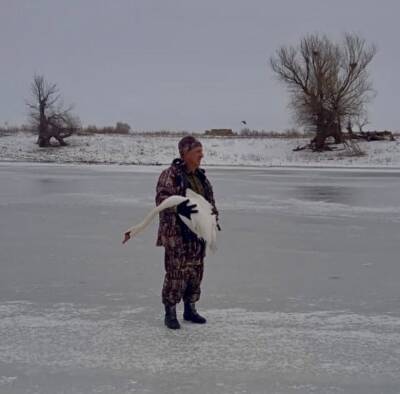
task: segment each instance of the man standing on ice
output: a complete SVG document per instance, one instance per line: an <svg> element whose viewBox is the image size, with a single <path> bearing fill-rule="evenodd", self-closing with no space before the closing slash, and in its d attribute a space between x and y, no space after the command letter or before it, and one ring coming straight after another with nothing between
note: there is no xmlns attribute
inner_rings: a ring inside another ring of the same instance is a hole
<svg viewBox="0 0 400 394"><path fill-rule="evenodd" d="M206 319L196 311L195 304L200 299L200 287L203 275L205 252L205 243L196 236L181 220L178 215L182 215L190 219L191 215L197 212L196 205L188 205L188 200L173 208L166 209L160 213L160 221L157 242L157 246L164 246L165 250L164 264L165 268L165 276L162 291L162 301L165 307L165 325L171 329L179 329L180 325L176 313L176 306L183 298L184 304L184 311L183 318L187 321L200 324L206 323ZM200 168L200 164L203 157L202 145L199 140L192 136L186 136L179 141L178 147L181 158L174 159L170 167L162 172L159 178L156 190L156 205L158 205L165 199L172 195L185 195L187 187L191 189L202 196L212 204L214 213L218 216L211 184L205 174L205 170Z"/></svg>

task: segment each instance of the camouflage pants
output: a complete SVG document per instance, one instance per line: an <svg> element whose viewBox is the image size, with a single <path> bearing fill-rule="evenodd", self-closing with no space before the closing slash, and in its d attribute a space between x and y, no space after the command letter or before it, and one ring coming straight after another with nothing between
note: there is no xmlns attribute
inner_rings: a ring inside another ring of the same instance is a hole
<svg viewBox="0 0 400 394"><path fill-rule="evenodd" d="M204 243L193 240L184 244L182 248L165 248L165 276L162 291L162 302L165 304L174 305L178 303L183 299L186 302L194 303L199 300L201 291L200 287L203 276L205 251Z"/></svg>

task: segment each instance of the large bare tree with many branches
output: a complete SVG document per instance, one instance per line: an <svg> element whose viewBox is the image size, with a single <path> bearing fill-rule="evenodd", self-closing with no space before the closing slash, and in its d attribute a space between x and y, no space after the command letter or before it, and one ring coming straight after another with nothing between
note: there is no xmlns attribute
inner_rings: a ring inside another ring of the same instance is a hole
<svg viewBox="0 0 400 394"><path fill-rule="evenodd" d="M27 103L28 107L30 111L29 116L32 128L38 133L38 138L37 142L41 148L51 146L50 141L52 137L56 139L62 147L68 144L63 140L72 135L79 127L80 123L78 118L72 114L72 106L65 108L62 101L57 85L53 83L49 83L40 75L35 75L31 87L31 98Z"/></svg>
<svg viewBox="0 0 400 394"><path fill-rule="evenodd" d="M332 136L337 144L343 141L342 126L345 121L356 117L366 112L366 106L374 95L368 71L368 67L376 54L376 47L372 45L367 45L366 41L355 34L346 33L341 43L332 42L326 35L312 34L303 38L298 46L282 46L270 60L271 67L278 77L286 86L290 94L290 105L293 110L297 123L315 131L315 138L310 142L313 149L318 151L326 149L325 140Z"/></svg>

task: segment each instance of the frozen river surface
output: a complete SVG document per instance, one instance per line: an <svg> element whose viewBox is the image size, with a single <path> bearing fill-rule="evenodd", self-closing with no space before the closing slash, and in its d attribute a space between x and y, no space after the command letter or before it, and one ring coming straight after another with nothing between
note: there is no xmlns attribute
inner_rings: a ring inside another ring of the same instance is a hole
<svg viewBox="0 0 400 394"><path fill-rule="evenodd" d="M139 237L122 247L121 232L142 218L153 205L155 184L161 167L95 167L2 163L0 167L0 394L33 393L49 394L68 393L283 393L400 393L400 173L395 171L352 170L250 169L209 169L208 174L214 185L223 229L219 236L219 251L207 258L201 298L197 308L209 319L205 327L184 323L181 330L171 331L164 327L160 293L163 277L163 250L155 247L156 222Z"/></svg>

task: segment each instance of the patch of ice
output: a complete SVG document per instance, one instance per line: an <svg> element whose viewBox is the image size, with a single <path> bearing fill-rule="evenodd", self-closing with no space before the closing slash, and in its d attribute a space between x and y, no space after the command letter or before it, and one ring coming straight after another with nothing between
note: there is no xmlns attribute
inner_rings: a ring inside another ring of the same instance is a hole
<svg viewBox="0 0 400 394"><path fill-rule="evenodd" d="M13 383L17 380L17 377L15 376L0 376L0 386L5 385L9 385Z"/></svg>
<svg viewBox="0 0 400 394"><path fill-rule="evenodd" d="M183 323L181 331L169 331L163 325L161 313L147 308L87 308L73 304L63 305L57 304L46 308L33 304L20 304L18 314L10 316L9 309L15 310L16 304L3 303L0 314L0 363L25 363L37 366L66 370L76 368L102 368L127 371L137 370L152 373L162 373L210 371L217 369L233 373L237 371L268 371L272 373L284 373L296 378L304 374L325 374L334 379L345 376L375 376L397 378L400 372L399 353L394 350L400 349L400 317L385 315L364 315L341 311L300 312L292 313L267 311L257 312L241 309L211 309L203 311L210 321L205 327Z"/></svg>
<svg viewBox="0 0 400 394"><path fill-rule="evenodd" d="M238 200L230 199L229 196L219 203L220 208L224 210L266 211L304 215L304 214L316 216L333 217L357 217L361 215L385 215L390 216L393 221L400 217L400 206L388 206L376 207L360 206L323 201L312 201L293 198L285 199L277 199L267 196L257 196L244 200Z"/></svg>

